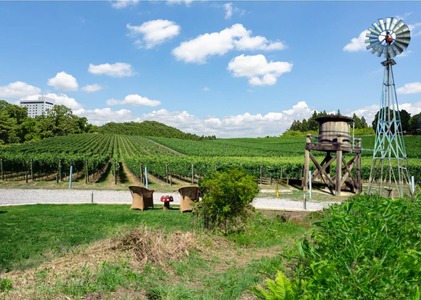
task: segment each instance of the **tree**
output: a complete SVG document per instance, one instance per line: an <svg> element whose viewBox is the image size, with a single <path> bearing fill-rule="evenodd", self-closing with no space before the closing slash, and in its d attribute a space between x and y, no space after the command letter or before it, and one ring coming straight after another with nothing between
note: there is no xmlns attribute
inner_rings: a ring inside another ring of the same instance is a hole
<svg viewBox="0 0 421 300"><path fill-rule="evenodd" d="M417 114L413 116L412 116L409 122L409 128L412 134L417 134L417 135L421 134L421 112Z"/></svg>
<svg viewBox="0 0 421 300"><path fill-rule="evenodd" d="M411 115L405 110L401 110L400 113L400 118L402 127L402 131L404 132L408 132L410 128L409 124L410 118L411 120Z"/></svg>
<svg viewBox="0 0 421 300"><path fill-rule="evenodd" d="M18 135L19 124L27 118L27 112L26 108L22 108L18 106L10 104L4 100L0 100L0 144L15 143L21 142Z"/></svg>

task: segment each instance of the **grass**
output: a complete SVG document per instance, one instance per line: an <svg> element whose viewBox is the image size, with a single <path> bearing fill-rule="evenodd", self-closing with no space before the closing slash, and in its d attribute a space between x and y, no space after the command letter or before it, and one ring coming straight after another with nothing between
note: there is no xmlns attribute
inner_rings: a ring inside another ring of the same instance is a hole
<svg viewBox="0 0 421 300"><path fill-rule="evenodd" d="M304 222L292 223L280 217L267 217L258 213L248 225L245 232L232 235L228 238L215 234L192 231L193 214L182 214L176 209L165 211L159 208L143 211L132 211L125 205L88 205L42 205L7 207L1 207L0 224L2 231L0 238L0 279L2 283L0 297L30 299L35 298L104 299L237 299L251 296L250 289L267 275L275 273L280 266L282 253L290 250L303 235L308 224ZM136 261L133 253L140 244L153 248L148 257ZM157 260L152 255L159 255L159 242L170 246L165 257ZM124 243L125 249L117 247L116 243ZM138 230L141 234L132 234Z"/></svg>
<svg viewBox="0 0 421 300"><path fill-rule="evenodd" d="M192 216L188 214L182 214L177 210L164 211L158 208L142 212L129 209L128 205L103 205L88 204L84 205L42 205L7 207L1 207L0 226L2 230L0 237L0 271L7 271L13 269L20 269L35 266L46 259L44 258L51 254L64 254L77 245L87 244L97 240L105 238L116 232L124 230L128 231L136 226L145 225L152 227L158 227L164 224L167 230L189 230Z"/></svg>

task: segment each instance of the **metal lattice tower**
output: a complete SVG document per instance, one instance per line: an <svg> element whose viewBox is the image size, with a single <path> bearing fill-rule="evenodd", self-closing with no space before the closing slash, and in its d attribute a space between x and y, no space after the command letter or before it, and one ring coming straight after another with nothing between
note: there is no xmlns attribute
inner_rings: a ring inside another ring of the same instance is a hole
<svg viewBox="0 0 421 300"><path fill-rule="evenodd" d="M386 18L385 20L379 19L379 23L373 23L373 27L368 29L366 44L368 43L367 49L379 56L383 56L387 59L381 63L384 67L384 72L380 107L376 131L376 135L369 181L368 193L375 192L392 196L392 191L396 190L399 196L403 196L410 188L409 174L407 166L407 157L404 143L402 126L396 92L392 66L396 64L393 57L403 52L410 42L410 30L402 21L395 18Z"/></svg>

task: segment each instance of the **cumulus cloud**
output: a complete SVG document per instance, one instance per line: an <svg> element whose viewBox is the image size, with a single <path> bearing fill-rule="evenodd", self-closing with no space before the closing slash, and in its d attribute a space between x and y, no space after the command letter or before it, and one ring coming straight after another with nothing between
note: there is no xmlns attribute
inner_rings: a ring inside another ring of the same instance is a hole
<svg viewBox="0 0 421 300"><path fill-rule="evenodd" d="M113 0L111 5L112 5L113 8L120 9L125 8L130 6L134 6L138 4L141 1L139 0Z"/></svg>
<svg viewBox="0 0 421 300"><path fill-rule="evenodd" d="M39 94L42 90L37 87L33 86L21 81L18 81L14 82L4 86L0 86L0 98L4 99L8 99L11 98L13 99L22 98L28 97L26 96L34 94Z"/></svg>
<svg viewBox="0 0 421 300"><path fill-rule="evenodd" d="M277 112L270 112L266 114L253 114L247 113L219 118L217 117L209 117L201 119L185 111L169 111L165 109L156 110L141 116L135 120L140 122L144 120L154 120L179 129L185 132L201 135L214 135L221 138L240 137L251 137L274 136L278 136L289 128L290 124L297 119L309 118L312 114L312 111L303 100L288 110Z"/></svg>
<svg viewBox="0 0 421 300"><path fill-rule="evenodd" d="M191 63L205 63L208 57L216 55L222 56L231 50L262 50L266 51L273 50L281 50L285 48L284 44L280 42L273 42L262 36L252 36L252 32L248 30L241 24L236 24L228 28L226 28L219 32L208 33L200 35L194 39L181 43L177 48L173 49L172 54L179 60Z"/></svg>
<svg viewBox="0 0 421 300"><path fill-rule="evenodd" d="M259 54L259 55L250 56L242 55L238 56L231 60L228 65L227 69L232 72L233 76L238 77L245 77L249 79L249 84L254 85L273 85L277 82L277 78L287 72L291 72L293 65L287 62L277 62L267 61L264 55Z"/></svg>
<svg viewBox="0 0 421 300"><path fill-rule="evenodd" d="M118 63L111 64L107 63L98 65L90 64L89 65L88 71L93 74L98 75L107 75L113 77L129 77L134 75L134 73L131 65L127 63L117 62Z"/></svg>
<svg viewBox="0 0 421 300"><path fill-rule="evenodd" d="M57 73L55 77L48 79L48 85L53 87L57 90L66 91L74 91L78 90L78 85L77 81L75 77L63 71L58 73Z"/></svg>
<svg viewBox="0 0 421 300"><path fill-rule="evenodd" d="M396 89L396 92L399 94L412 94L421 93L421 82L411 82L413 83L408 83L403 86Z"/></svg>
<svg viewBox="0 0 421 300"><path fill-rule="evenodd" d="M158 20L147 21L138 26L135 26L128 24L126 26L130 33L129 34L131 37L136 38L140 35L143 39L143 44L140 40L136 40L136 44L141 47L144 43L146 46L146 48L152 48L164 42L177 36L180 32L180 26L173 22L168 20L156 19Z"/></svg>
<svg viewBox="0 0 421 300"><path fill-rule="evenodd" d="M91 124L99 126L109 122L127 122L135 120L135 118L131 111L126 109L114 110L107 108L101 108L90 110L83 109L76 110L72 112L80 117L86 117Z"/></svg>
<svg viewBox="0 0 421 300"><path fill-rule="evenodd" d="M90 93L99 91L103 89L103 87L101 85L97 84L90 84L92 85L87 85L82 88L83 91Z"/></svg>
<svg viewBox="0 0 421 300"><path fill-rule="evenodd" d="M144 106L148 106L152 107L157 106L161 104L161 102L157 100L152 100L146 97L141 96L137 94L131 94L126 96L123 100L111 99L107 100L107 105L125 105Z"/></svg>
<svg viewBox="0 0 421 300"><path fill-rule="evenodd" d="M352 38L350 42L346 45L344 46L343 50L347 52L354 52L366 50L366 46L365 42L366 38L366 34L370 32L367 30L362 31L360 34L357 38Z"/></svg>

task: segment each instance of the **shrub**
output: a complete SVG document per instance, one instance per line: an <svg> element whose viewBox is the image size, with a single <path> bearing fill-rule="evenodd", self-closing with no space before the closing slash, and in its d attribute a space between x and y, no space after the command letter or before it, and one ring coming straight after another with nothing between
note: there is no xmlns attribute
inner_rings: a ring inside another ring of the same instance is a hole
<svg viewBox="0 0 421 300"><path fill-rule="evenodd" d="M305 239L301 245L301 260L297 269L297 278L302 285L301 296L305 299L358 299L411 299L415 294L420 284L421 272L421 239L419 221L421 217L421 202L418 197L415 201L410 198L390 199L377 196L356 196L344 204L335 206L325 212L320 222L316 223L310 236Z"/></svg>
<svg viewBox="0 0 421 300"><path fill-rule="evenodd" d="M251 209L250 203L257 194L258 190L257 178L248 174L245 170L234 168L214 172L207 175L200 181L199 185L203 195L202 200L194 209L199 221L200 225L207 229L219 229L225 234L241 230Z"/></svg>

